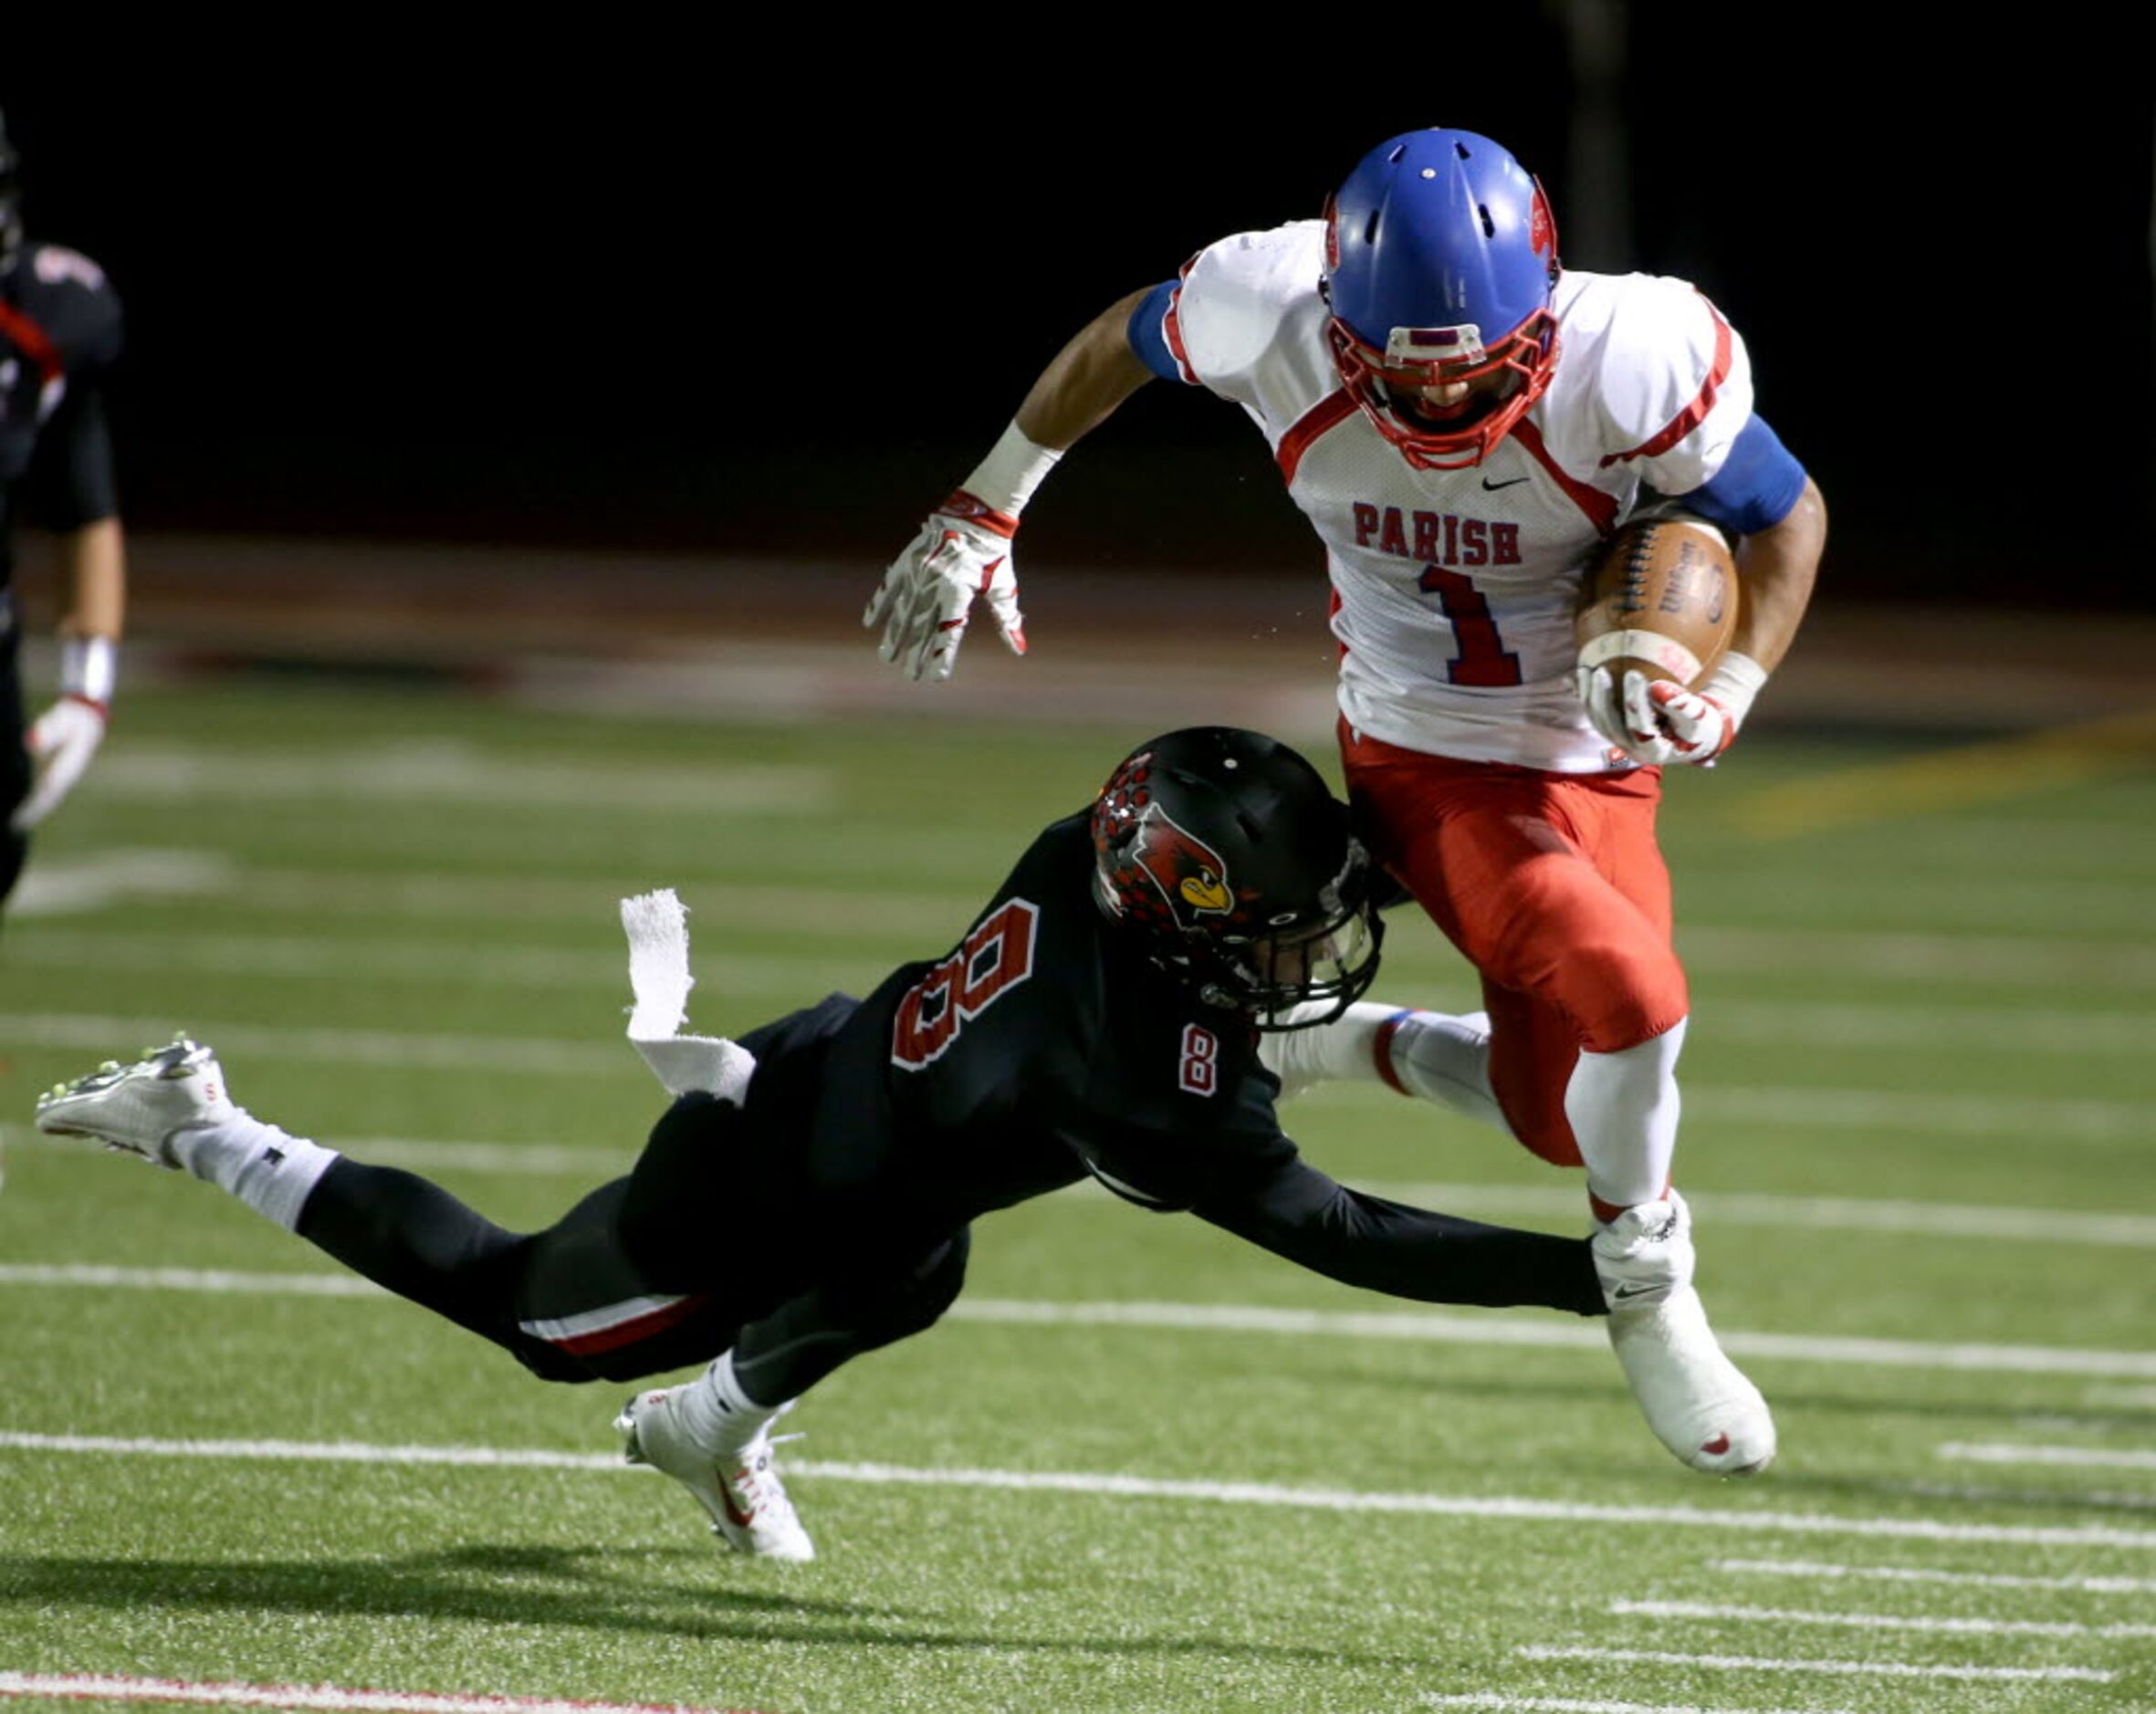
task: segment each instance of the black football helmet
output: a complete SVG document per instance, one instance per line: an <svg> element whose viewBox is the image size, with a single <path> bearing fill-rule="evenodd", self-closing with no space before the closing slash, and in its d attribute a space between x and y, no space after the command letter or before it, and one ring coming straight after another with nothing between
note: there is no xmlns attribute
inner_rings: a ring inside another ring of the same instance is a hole
<svg viewBox="0 0 2156 1714"><path fill-rule="evenodd" d="M1382 938L1367 854L1350 831L1348 811L1309 762L1288 746L1254 732L1224 726L1174 731L1140 747L1121 763L1097 799L1092 816L1097 902L1109 918L1145 936L1152 960L1193 986L1208 1003L1240 1011L1261 1031L1306 1027L1337 1018L1376 978ZM1291 1020L1292 1008L1327 1001L1330 1009Z"/></svg>
<svg viewBox="0 0 2156 1714"><path fill-rule="evenodd" d="M4 114L0 114L0 270L4 270L12 261L22 242L23 233L20 213L20 185L17 155L7 141Z"/></svg>

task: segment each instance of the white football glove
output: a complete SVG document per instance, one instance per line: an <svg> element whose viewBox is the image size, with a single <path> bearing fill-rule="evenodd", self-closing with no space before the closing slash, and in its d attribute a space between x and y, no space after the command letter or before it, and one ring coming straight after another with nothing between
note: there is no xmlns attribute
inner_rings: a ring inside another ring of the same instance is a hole
<svg viewBox="0 0 2156 1714"><path fill-rule="evenodd" d="M878 658L895 664L912 679L948 679L976 599L983 598L1003 640L1014 654L1027 650L1010 545L1020 521L1014 515L997 511L961 489L930 516L911 543L887 570L863 614L864 628L884 627Z"/></svg>
<svg viewBox="0 0 2156 1714"><path fill-rule="evenodd" d="M1621 688L1607 666L1580 666L1575 669L1575 686L1591 726L1607 744L1620 749L1629 750L1631 740L1625 723Z"/></svg>
<svg viewBox="0 0 2156 1714"><path fill-rule="evenodd" d="M1645 765L1688 763L1710 766L1734 739L1739 722L1722 702L1704 691L1694 693L1669 680L1651 680L1637 670L1626 673L1623 690L1628 751Z"/></svg>
<svg viewBox="0 0 2156 1714"><path fill-rule="evenodd" d="M1579 666L1575 674L1577 692L1590 723L1605 739L1645 766L1676 762L1711 766L1734 739L1768 674L1752 656L1732 651L1714 667L1697 693L1632 669L1619 681L1607 665Z"/></svg>
<svg viewBox="0 0 2156 1714"><path fill-rule="evenodd" d="M109 716L105 704L74 693L67 693L38 716L27 730L26 743L38 771L31 790L11 816L10 826L15 832L25 832L37 826L57 808L85 772L104 737Z"/></svg>

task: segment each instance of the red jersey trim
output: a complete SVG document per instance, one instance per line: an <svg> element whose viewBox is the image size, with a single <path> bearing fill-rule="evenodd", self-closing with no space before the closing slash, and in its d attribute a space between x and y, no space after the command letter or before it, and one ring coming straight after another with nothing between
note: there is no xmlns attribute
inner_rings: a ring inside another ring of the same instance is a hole
<svg viewBox="0 0 2156 1714"><path fill-rule="evenodd" d="M1321 401L1285 432L1275 452L1276 461L1287 484L1293 483L1302 458L1315 441L1360 409L1354 399L1344 387Z"/></svg>
<svg viewBox="0 0 2156 1714"><path fill-rule="evenodd" d="M1535 425L1523 418L1511 431L1511 437L1539 462L1600 533L1607 535L1615 528L1618 505L1615 497L1577 480L1563 469L1554 459Z"/></svg>
<svg viewBox="0 0 2156 1714"><path fill-rule="evenodd" d="M1181 286L1195 264L1198 256L1194 256L1179 269L1177 285L1171 293L1163 324L1164 336L1183 380L1188 384L1203 384L1189 362L1179 322L1179 303Z"/></svg>
<svg viewBox="0 0 2156 1714"><path fill-rule="evenodd" d="M1634 448L1602 457L1600 468L1642 457L1656 457L1685 439L1704 419L1715 402L1721 384L1726 380L1733 361L1733 340L1731 328L1714 306L1701 296L1716 328L1716 347L1711 368L1692 402L1652 438Z"/></svg>

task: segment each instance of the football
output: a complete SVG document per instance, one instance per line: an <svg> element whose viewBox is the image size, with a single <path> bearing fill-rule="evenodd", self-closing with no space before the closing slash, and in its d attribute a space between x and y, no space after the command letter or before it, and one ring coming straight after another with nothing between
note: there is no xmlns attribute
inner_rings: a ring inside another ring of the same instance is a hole
<svg viewBox="0 0 2156 1714"><path fill-rule="evenodd" d="M1619 683L1630 669L1695 689L1713 669L1729 648L1737 622L1739 594L1735 560L1724 536L1706 523L1675 517L1629 524L1613 537L1586 575L1575 626L1581 666L1608 666Z"/></svg>

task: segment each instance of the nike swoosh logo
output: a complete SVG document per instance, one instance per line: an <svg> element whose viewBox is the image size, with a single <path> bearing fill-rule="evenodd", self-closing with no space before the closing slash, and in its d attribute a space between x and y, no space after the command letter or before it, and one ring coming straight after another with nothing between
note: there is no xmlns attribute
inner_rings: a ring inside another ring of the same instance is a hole
<svg viewBox="0 0 2156 1714"><path fill-rule="evenodd" d="M1501 482L1492 482L1485 476L1481 482L1482 488L1486 491L1493 492L1526 482L1533 479L1527 476Z"/></svg>
<svg viewBox="0 0 2156 1714"><path fill-rule="evenodd" d="M1622 1301L1645 1295L1658 1289L1654 1286L1626 1284L1616 1288L1610 1294L1613 1301Z"/></svg>

